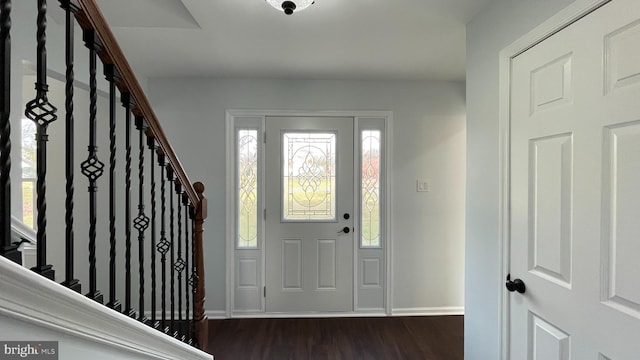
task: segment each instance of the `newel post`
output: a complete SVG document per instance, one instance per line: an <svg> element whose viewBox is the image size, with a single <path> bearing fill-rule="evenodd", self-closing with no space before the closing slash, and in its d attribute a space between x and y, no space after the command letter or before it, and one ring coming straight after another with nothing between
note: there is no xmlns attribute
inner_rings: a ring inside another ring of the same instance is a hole
<svg viewBox="0 0 640 360"><path fill-rule="evenodd" d="M200 182L195 182L194 188L200 200L196 209L194 233L195 241L195 247L193 250L195 254L195 264L197 277L197 281L195 297L195 309L196 335L197 343L201 350L206 351L208 344L208 319L205 313L205 281L204 258L203 239L204 223L207 217L207 200L203 193L205 189L204 185Z"/></svg>

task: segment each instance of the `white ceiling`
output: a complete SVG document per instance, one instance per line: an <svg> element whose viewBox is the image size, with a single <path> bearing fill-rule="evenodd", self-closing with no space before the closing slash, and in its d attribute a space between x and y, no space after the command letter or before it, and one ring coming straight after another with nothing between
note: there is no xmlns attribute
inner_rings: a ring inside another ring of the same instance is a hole
<svg viewBox="0 0 640 360"><path fill-rule="evenodd" d="M318 0L310 8L289 16L275 10L264 0L97 0L103 11L128 59L138 76L153 77L171 77L178 76L203 77L284 78L378 80L398 79L465 80L465 25L481 8L494 0Z"/></svg>

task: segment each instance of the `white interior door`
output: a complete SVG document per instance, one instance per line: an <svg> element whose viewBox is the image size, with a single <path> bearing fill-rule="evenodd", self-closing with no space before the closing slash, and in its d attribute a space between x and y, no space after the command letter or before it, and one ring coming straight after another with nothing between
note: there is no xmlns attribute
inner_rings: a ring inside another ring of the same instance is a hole
<svg viewBox="0 0 640 360"><path fill-rule="evenodd" d="M265 184L266 230L265 234L266 282L266 312L328 312L349 311L353 310L353 255L354 247L353 226L354 180L353 133L354 123L352 118L306 117L266 117L266 157Z"/></svg>
<svg viewBox="0 0 640 360"><path fill-rule="evenodd" d="M640 359L640 174L640 0L615 0L515 58L512 65L511 128L510 272L513 280L519 277L526 286L526 292L509 294L510 333L509 348L510 359L545 360L625 360Z"/></svg>

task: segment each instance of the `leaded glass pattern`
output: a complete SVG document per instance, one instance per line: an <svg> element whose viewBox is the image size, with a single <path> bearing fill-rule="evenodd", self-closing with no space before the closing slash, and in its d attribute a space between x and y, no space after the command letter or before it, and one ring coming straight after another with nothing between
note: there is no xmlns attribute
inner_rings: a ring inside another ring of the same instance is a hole
<svg viewBox="0 0 640 360"><path fill-rule="evenodd" d="M362 166L361 183L361 247L377 247L381 246L380 233L380 165L381 160L380 155L380 136L381 134L379 130L365 130L361 132L361 162Z"/></svg>
<svg viewBox="0 0 640 360"><path fill-rule="evenodd" d="M256 248L258 237L258 130L252 129L244 129L238 131L237 154L237 176L238 180L237 189L237 220L238 248Z"/></svg>
<svg viewBox="0 0 640 360"><path fill-rule="evenodd" d="M283 220L331 221L336 219L335 193L336 189L336 134L315 132L310 133L294 132L283 133L283 154L284 158L283 175Z"/></svg>

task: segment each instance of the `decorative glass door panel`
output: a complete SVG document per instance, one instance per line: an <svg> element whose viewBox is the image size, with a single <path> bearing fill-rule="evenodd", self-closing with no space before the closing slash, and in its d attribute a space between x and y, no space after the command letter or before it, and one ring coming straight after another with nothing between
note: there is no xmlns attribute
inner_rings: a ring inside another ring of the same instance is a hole
<svg viewBox="0 0 640 360"><path fill-rule="evenodd" d="M282 219L286 221L336 221L336 206L335 202L336 184L336 133L304 132L284 132L283 137L283 192Z"/></svg>

